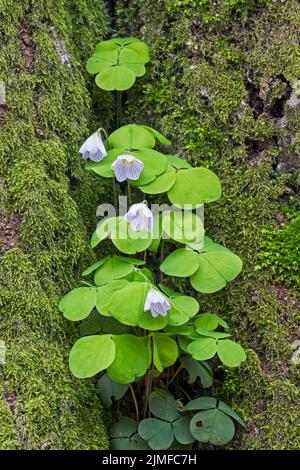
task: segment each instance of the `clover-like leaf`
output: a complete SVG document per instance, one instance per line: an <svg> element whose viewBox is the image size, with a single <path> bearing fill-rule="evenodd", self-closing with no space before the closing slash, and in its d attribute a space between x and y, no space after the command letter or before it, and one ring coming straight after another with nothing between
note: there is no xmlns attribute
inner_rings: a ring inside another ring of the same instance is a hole
<svg viewBox="0 0 300 470"><path fill-rule="evenodd" d="M148 47L142 42L133 38L125 39L119 38L103 41L97 45L92 56L88 59L86 67L89 74L96 74L96 82L97 86L105 90L127 90L134 84L136 77L140 77L145 74L145 63L149 61L149 54Z"/></svg>
<svg viewBox="0 0 300 470"><path fill-rule="evenodd" d="M199 255L194 251L187 249L183 248L179 248L171 253L163 262L160 267L160 270L166 274L171 275L169 276L186 277L190 276L198 270L199 266Z"/></svg>
<svg viewBox="0 0 300 470"><path fill-rule="evenodd" d="M200 362L188 356L181 357L181 366L186 369L189 375L189 380L188 382L192 384L196 382L197 377L199 377L203 388L208 388L212 386L213 382L213 373L211 368L207 362L203 361Z"/></svg>
<svg viewBox="0 0 300 470"><path fill-rule="evenodd" d="M59 304L59 308L61 312L63 312L64 317L72 321L78 321L88 317L93 308L96 306L97 298L97 290L93 287L81 287L74 289L65 295Z"/></svg>
<svg viewBox="0 0 300 470"><path fill-rule="evenodd" d="M110 304L110 312L117 320L126 325L135 326L139 326L142 328L150 330L156 330L164 328L168 322L168 315L165 317L161 316L153 317L149 311L144 312L144 307L147 294L149 289L150 283L146 282L131 282L128 286L114 294Z"/></svg>
<svg viewBox="0 0 300 470"><path fill-rule="evenodd" d="M119 64L124 65L134 73L136 77L140 77L144 75L146 71L144 64L145 63L142 57L136 52L132 49L125 47L120 51L119 56Z"/></svg>
<svg viewBox="0 0 300 470"><path fill-rule="evenodd" d="M115 90L122 91L127 90L132 87L136 80L136 76L134 72L125 65L116 65L112 67L106 68L101 72L97 75L95 80L98 87L104 90L109 91Z"/></svg>
<svg viewBox="0 0 300 470"><path fill-rule="evenodd" d="M182 416L172 423L173 432L175 437L178 442L185 445L190 444L195 440L190 431L190 425L191 417L189 416Z"/></svg>
<svg viewBox="0 0 300 470"><path fill-rule="evenodd" d="M240 366L240 364L246 360L246 355L244 349L237 343L231 340L225 339L227 340L222 340L218 341L217 353L220 359L226 366L231 367L236 367Z"/></svg>
<svg viewBox="0 0 300 470"><path fill-rule="evenodd" d="M97 227L91 238L91 245L93 248L96 246L110 235L112 230L116 230L116 217L111 217L101 221L101 222Z"/></svg>
<svg viewBox="0 0 300 470"><path fill-rule="evenodd" d="M169 311L169 325L177 326L185 324L189 319L196 315L199 309L199 305L197 300L192 297L180 295L168 300L171 304L171 308Z"/></svg>
<svg viewBox="0 0 300 470"><path fill-rule="evenodd" d="M130 125L125 125L114 131L108 138L109 145L112 147L117 148L133 149L148 148L152 149L155 145L155 137L145 126L134 124L128 124Z"/></svg>
<svg viewBox="0 0 300 470"><path fill-rule="evenodd" d="M147 184L146 184L139 186L139 188L143 193L150 194L157 194L162 193L167 191L171 188L174 183L176 178L176 174L175 170L172 166L168 165L168 166L165 171L165 172L159 175L152 181Z"/></svg>
<svg viewBox="0 0 300 470"><path fill-rule="evenodd" d="M111 428L110 434L111 438L111 446L113 450L129 450L133 451L138 450L148 450L149 448L148 444L140 437L137 431L138 429L138 423L133 420L129 418L125 417L118 422L113 424Z"/></svg>
<svg viewBox="0 0 300 470"><path fill-rule="evenodd" d="M109 236L110 236L112 242L118 249L120 251L126 254L135 254L148 248L152 241L151 232L144 230L138 231L134 231L129 223L122 217L112 217L103 221L97 228L92 237L91 244L93 247ZM131 268L127 268L123 268L128 270Z"/></svg>
<svg viewBox="0 0 300 470"><path fill-rule="evenodd" d="M87 378L95 375L110 366L114 359L116 350L115 345L110 335L95 335L81 338L76 342L71 350L69 358L69 364L71 371L76 378Z"/></svg>
<svg viewBox="0 0 300 470"><path fill-rule="evenodd" d="M225 287L227 283L233 280L240 272L242 268L242 260L236 255L229 251L210 251L199 254L199 268L191 277L191 283L195 290L204 293L213 293Z"/></svg>
<svg viewBox="0 0 300 470"><path fill-rule="evenodd" d="M217 318L215 315L208 312L202 313L204 314L199 315L197 319L195 319L195 323L194 321L195 326L202 328L209 331L215 330L218 326L219 323Z"/></svg>
<svg viewBox="0 0 300 470"><path fill-rule="evenodd" d="M200 218L195 214L189 211L165 211L162 216L162 226L164 231L170 238L175 240L181 243L203 243L204 237L204 229L203 224Z"/></svg>
<svg viewBox="0 0 300 470"><path fill-rule="evenodd" d="M103 323L103 318L96 309L93 309L87 318L80 322L79 326L79 330L80 336L84 336L93 335L101 332L102 331Z"/></svg>
<svg viewBox="0 0 300 470"><path fill-rule="evenodd" d="M110 408L114 400L120 400L126 393L129 387L129 384L123 384L117 383L111 379L106 372L97 382L96 389L100 396L102 404L107 408Z"/></svg>
<svg viewBox="0 0 300 470"><path fill-rule="evenodd" d="M177 343L173 339L169 337L165 334L160 334L156 333L152 335L153 339L153 361L155 366L159 372L163 372L164 368L168 367L172 365L176 362L178 355L178 350Z"/></svg>
<svg viewBox="0 0 300 470"><path fill-rule="evenodd" d="M191 342L188 346L187 349L194 359L201 360L206 360L210 359L216 354L217 350L217 342L214 338L204 337Z"/></svg>
<svg viewBox="0 0 300 470"><path fill-rule="evenodd" d="M159 389L158 391L151 392L149 400L149 408L152 414L158 418L165 420L169 422L173 422L181 416L178 410L177 411L178 406L176 400L170 393L162 394Z"/></svg>
<svg viewBox="0 0 300 470"><path fill-rule="evenodd" d="M207 442L213 445L219 446L224 445L231 441L235 433L235 428L231 419L219 409L216 408L198 412L192 419L190 425L190 430L195 439L201 442Z"/></svg>
<svg viewBox="0 0 300 470"><path fill-rule="evenodd" d="M230 337L231 335L227 333L221 332L212 331L206 330L202 328L198 327L196 327L196 331L198 335L213 338L218 339L222 339Z"/></svg>
<svg viewBox="0 0 300 470"><path fill-rule="evenodd" d="M192 168L192 166L185 160L177 156L173 155L167 155L168 163L173 167L177 169Z"/></svg>
<svg viewBox="0 0 300 470"><path fill-rule="evenodd" d="M171 423L159 419L151 418L146 418L140 422L138 428L138 432L141 437L148 442L149 446L154 450L164 450L169 448L174 440L174 434L173 429Z"/></svg>
<svg viewBox="0 0 300 470"><path fill-rule="evenodd" d="M177 249L166 258L160 267L161 271L169 275L181 277L191 276L190 278L192 286L198 291L204 293L213 293L225 287L227 283L234 279L240 273L242 266L242 262L239 257L226 248L213 242L206 236L203 248L199 248L199 252L189 249ZM226 324L221 318L218 323Z"/></svg>
<svg viewBox="0 0 300 470"><path fill-rule="evenodd" d="M178 171L176 177L176 182L168 192L169 200L175 205L179 207L183 207L188 204L193 208L194 208L204 203L212 202L218 200L221 195L221 185L217 176L211 171L205 168L191 168L189 169L183 169Z"/></svg>
<svg viewBox="0 0 300 470"><path fill-rule="evenodd" d="M217 399L213 397L200 397L190 401L184 406L184 410L186 411L203 410L212 409L216 408L217 404Z"/></svg>
<svg viewBox="0 0 300 470"><path fill-rule="evenodd" d="M226 414L228 415L235 420L243 427L245 428L245 423L235 411L225 403L223 401L219 401L218 404L218 408Z"/></svg>
<svg viewBox="0 0 300 470"><path fill-rule="evenodd" d="M123 259L113 255L113 256L107 258L105 262L101 266L97 268L94 277L94 281L97 286L101 286L110 282L114 280L122 278L126 276L131 273L134 269L134 264L128 262L123 260Z"/></svg>
<svg viewBox="0 0 300 470"><path fill-rule="evenodd" d="M127 384L135 381L139 377L143 376L146 372L150 364L151 358L148 338L127 334L123 335L117 335L112 337L116 347L115 359L107 370L110 379L118 383Z"/></svg>
<svg viewBox="0 0 300 470"><path fill-rule="evenodd" d="M125 279L117 279L119 280L114 280L98 288L98 293L96 305L98 312L105 316L110 316L109 309L110 302L112 297L114 293L126 287L130 283Z"/></svg>

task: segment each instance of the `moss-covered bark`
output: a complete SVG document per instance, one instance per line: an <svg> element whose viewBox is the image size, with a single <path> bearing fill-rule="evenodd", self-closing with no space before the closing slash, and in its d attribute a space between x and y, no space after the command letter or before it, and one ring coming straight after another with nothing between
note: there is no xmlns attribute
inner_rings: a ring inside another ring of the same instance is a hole
<svg viewBox="0 0 300 470"><path fill-rule="evenodd" d="M234 447L245 449L294 449L298 448L297 425L299 417L299 393L296 387L296 371L291 361L291 344L297 336L296 293L279 284L279 279L261 267L266 263L265 239L284 219L279 202L281 196L290 203L295 196L296 180L293 169L299 162L299 131L300 109L297 93L297 81L300 77L299 42L300 20L300 4L295 0L281 1L265 0L256 1L244 0L197 1L177 0L134 0L129 2L118 0L118 30L126 33L137 34L149 44L152 50L152 62L148 73L128 96L128 117L134 121L152 125L169 137L174 144L173 150L183 154L192 162L212 168L222 179L223 196L220 202L208 205L205 212L207 232L217 241L224 244L240 255L244 262L243 272L235 282L218 294L198 297L203 309L219 312L230 321L235 335L248 349L248 361L239 371L228 371L224 380L218 381L213 393L232 401L232 406L244 416L248 424L247 430L236 439ZM286 280L290 273L299 280L299 271L295 273L297 241L292 234L289 238L290 255L280 258L281 242L271 251L281 269L281 280ZM291 173L281 173L290 169ZM293 259L292 267L288 259Z"/></svg>
<svg viewBox="0 0 300 470"><path fill-rule="evenodd" d="M12 0L0 0L0 76L2 92L0 106L0 220L1 234L0 298L1 314L0 339L6 343L6 364L0 366L0 449L106 449L108 441L101 408L95 394L94 386L87 381L73 380L68 368L68 353L75 336L73 327L63 319L57 307L59 297L75 283L74 274L82 257L91 258L86 227L95 226L95 207L100 202L105 189L84 171L77 147L96 124L89 89L85 81L84 62L96 43L106 31L106 15L103 2L92 0L48 0L16 2ZM110 98L103 94L100 103L101 121L97 124L104 126L103 115L110 118Z"/></svg>

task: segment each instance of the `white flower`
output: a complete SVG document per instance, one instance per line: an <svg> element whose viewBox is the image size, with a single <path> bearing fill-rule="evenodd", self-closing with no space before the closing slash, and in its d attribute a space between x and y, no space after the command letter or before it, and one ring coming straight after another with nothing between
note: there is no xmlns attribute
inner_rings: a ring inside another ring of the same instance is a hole
<svg viewBox="0 0 300 470"><path fill-rule="evenodd" d="M142 203L134 204L130 207L129 211L125 214L123 218L130 224L131 228L135 231L143 230L152 231L153 225L153 215L151 211L143 201Z"/></svg>
<svg viewBox="0 0 300 470"><path fill-rule="evenodd" d="M144 312L151 310L151 314L153 317L157 317L159 315L166 316L168 311L169 310L171 306L169 302L167 300L158 290L154 289L151 287L148 292L144 306Z"/></svg>
<svg viewBox="0 0 300 470"><path fill-rule="evenodd" d="M138 179L144 167L143 162L131 155L127 155L119 155L116 160L111 167L115 174L117 181L122 182L127 179L136 180Z"/></svg>
<svg viewBox="0 0 300 470"><path fill-rule="evenodd" d="M95 162L100 162L107 154L106 150L101 137L101 129L99 129L94 133L84 142L79 151L82 155L84 159L89 159Z"/></svg>

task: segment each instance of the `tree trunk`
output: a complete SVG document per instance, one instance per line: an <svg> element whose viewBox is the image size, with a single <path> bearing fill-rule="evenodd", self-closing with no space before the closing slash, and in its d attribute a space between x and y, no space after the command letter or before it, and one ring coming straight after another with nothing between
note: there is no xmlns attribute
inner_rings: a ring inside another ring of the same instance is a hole
<svg viewBox="0 0 300 470"><path fill-rule="evenodd" d="M71 345L78 335L73 327L60 314L57 307L59 299L70 287L75 285L74 273L82 256L90 258L86 221L94 225L95 201L100 202L105 190L84 169L78 150L79 145L91 130L106 124L96 121L90 98L91 79L87 85L84 63L94 46L106 31L106 15L102 0L25 0L18 2L11 0L0 0L0 235L1 248L0 287L1 320L0 327L0 390L0 449L107 449L108 440L101 407L91 383L74 379L69 372L68 356ZM107 97L101 100L100 113L109 117L110 102Z"/></svg>
<svg viewBox="0 0 300 470"><path fill-rule="evenodd" d="M300 61L299 35L300 27L300 6L297 0L247 0L190 1L180 0L117 0L119 30L126 34L137 35L150 45L152 58L146 78L139 81L129 96L127 111L135 122L152 125L165 134L175 144L168 152L186 156L191 163L212 168L221 177L223 196L219 203L205 206L205 222L207 233L236 252L244 261L243 273L230 286L217 294L198 297L203 309L220 313L231 323L233 335L248 348L248 361L239 369L226 372L225 380L216 381L216 396L232 401L232 406L245 417L249 426L234 443L234 447L245 449L295 449L299 447L297 424L299 413L299 393L296 387L296 374L291 358L297 335L295 286L300 286L299 265L299 220L280 228L287 219L295 217L297 182L295 170L299 165L299 131L300 109L299 91Z"/></svg>

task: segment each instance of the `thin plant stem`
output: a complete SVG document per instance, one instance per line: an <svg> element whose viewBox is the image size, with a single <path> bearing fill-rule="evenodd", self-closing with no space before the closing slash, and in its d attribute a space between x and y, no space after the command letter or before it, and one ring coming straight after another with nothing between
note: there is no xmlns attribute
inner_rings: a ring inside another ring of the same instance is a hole
<svg viewBox="0 0 300 470"><path fill-rule="evenodd" d="M160 265L163 261L164 257L164 241L163 239L161 243L160 260ZM163 273L161 270L160 273L160 283L163 283L164 277L163 278Z"/></svg>
<svg viewBox="0 0 300 470"><path fill-rule="evenodd" d="M119 128L121 124L122 114L122 93L121 91L117 91L116 100L116 126L117 130Z"/></svg>
<svg viewBox="0 0 300 470"><path fill-rule="evenodd" d="M128 200L129 205L130 207L132 203L131 190L130 185L127 181Z"/></svg>
<svg viewBox="0 0 300 470"><path fill-rule="evenodd" d="M148 398L149 386L149 372L148 372L145 377L145 382L144 399L143 417L144 418L145 418L147 413Z"/></svg>
<svg viewBox="0 0 300 470"><path fill-rule="evenodd" d="M187 392L185 391L181 385L179 385L180 390L181 390L188 399L191 400L191 398Z"/></svg>
<svg viewBox="0 0 300 470"><path fill-rule="evenodd" d="M116 214L118 213L117 206L117 191L115 178L113 178L113 188L114 204L116 212Z"/></svg>
<svg viewBox="0 0 300 470"><path fill-rule="evenodd" d="M152 377L153 363L150 370L149 368L148 374L147 372L145 383L145 387L144 404L143 417L146 418L147 414L148 405L149 397L151 391Z"/></svg>
<svg viewBox="0 0 300 470"><path fill-rule="evenodd" d="M146 264L147 258L147 248L144 252L144 260Z"/></svg>
<svg viewBox="0 0 300 470"><path fill-rule="evenodd" d="M135 393L132 385L130 383L129 386L132 396L135 408L136 417L136 421L139 422L139 410L137 401Z"/></svg>
<svg viewBox="0 0 300 470"><path fill-rule="evenodd" d="M168 384L168 386L170 386L181 370L182 368L182 366L180 365L175 373Z"/></svg>

